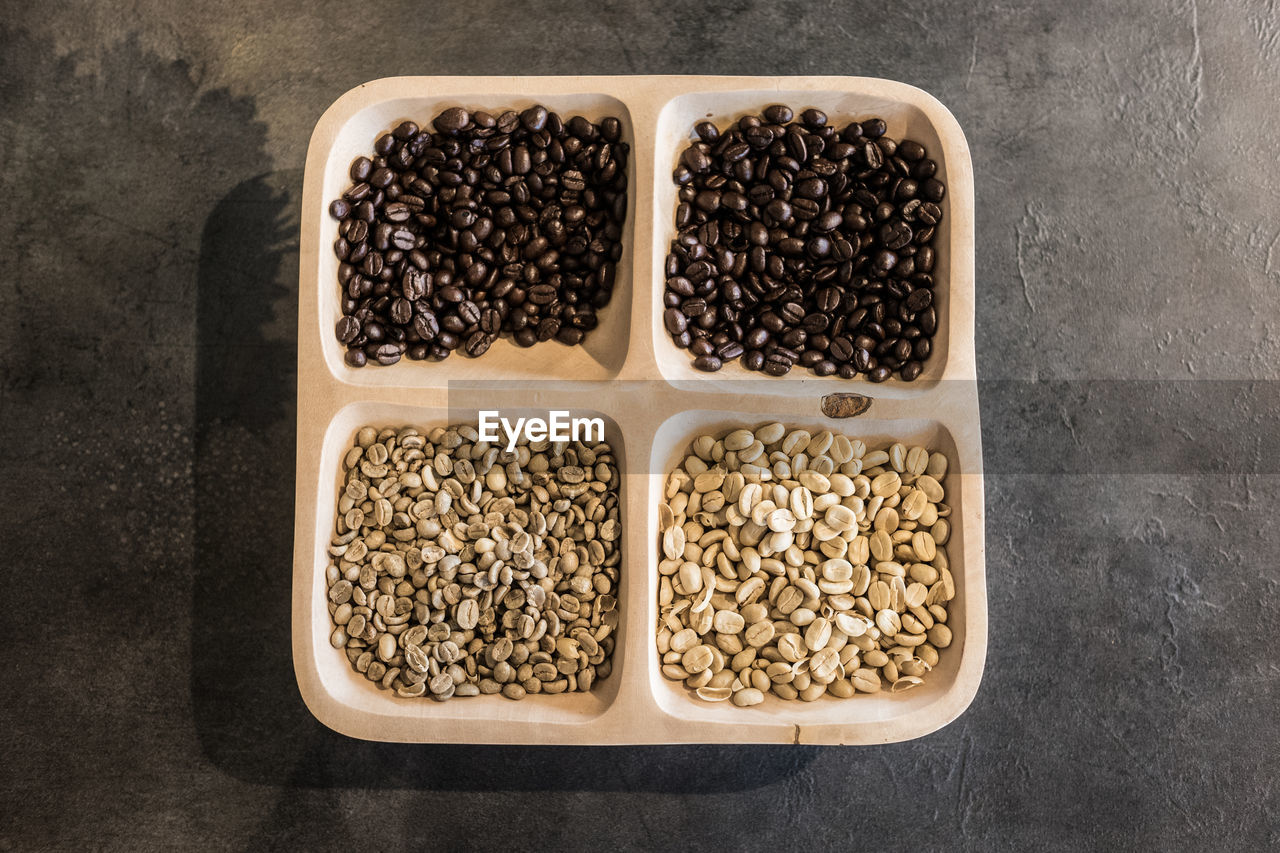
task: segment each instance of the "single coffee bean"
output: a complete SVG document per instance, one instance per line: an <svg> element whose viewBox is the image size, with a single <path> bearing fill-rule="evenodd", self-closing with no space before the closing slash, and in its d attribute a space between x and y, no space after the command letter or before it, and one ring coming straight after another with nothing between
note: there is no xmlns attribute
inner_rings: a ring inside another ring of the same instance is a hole
<svg viewBox="0 0 1280 853"><path fill-rule="evenodd" d="M460 107L456 107L445 110L433 120L433 126L443 134L455 134L466 126L470 121L470 115L467 110Z"/></svg>
<svg viewBox="0 0 1280 853"><path fill-rule="evenodd" d="M467 338L464 347L464 352L470 357L478 357L484 354L490 347L493 340L492 336L482 331L476 331Z"/></svg>
<svg viewBox="0 0 1280 853"><path fill-rule="evenodd" d="M698 370L709 372L714 372L720 370L722 366L722 362L720 358L714 355L706 354L694 358L693 365Z"/></svg>
<svg viewBox="0 0 1280 853"><path fill-rule="evenodd" d="M345 316L338 320L336 331L336 335L339 341L344 344L348 344L355 340L361 332L361 324L351 316Z"/></svg>

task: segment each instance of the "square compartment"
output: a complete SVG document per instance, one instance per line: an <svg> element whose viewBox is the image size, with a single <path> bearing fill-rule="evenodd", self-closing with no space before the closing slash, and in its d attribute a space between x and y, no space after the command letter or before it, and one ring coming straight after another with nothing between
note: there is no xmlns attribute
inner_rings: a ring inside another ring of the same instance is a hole
<svg viewBox="0 0 1280 853"><path fill-rule="evenodd" d="M781 80L781 88L738 88L682 94L669 100L660 112L655 130L652 251L653 291L651 332L657 367L664 378L690 390L720 390L735 393L742 380L753 380L753 393L805 396L845 390L886 398L914 396L936 386L941 379L959 376L959 365L953 365L953 339L965 342L959 351L971 350L973 285L973 194L971 161L963 132L951 113L931 95L905 84L867 78L799 78ZM799 366L782 378L749 372L736 360L714 374L696 371L687 352L674 346L662 322L665 259L676 230L674 224L678 189L670 178L699 121L712 120L722 129L740 117L776 103L786 104L798 113L809 106L824 110L837 127L854 120L880 116L888 125L888 135L896 139L911 138L924 144L948 190L942 204L944 215L934 238L937 322L932 354L914 383L895 378L876 385L861 375L848 381L837 376L819 377Z"/></svg>
<svg viewBox="0 0 1280 853"><path fill-rule="evenodd" d="M361 402L345 406L329 423L320 452L320 468L309 569L300 564L294 571L294 666L305 703L319 720L342 734L371 740L423 742L427 741L504 742L538 739L537 731L549 728L580 729L604 715L617 700L627 660L626 610L631 604L626 575L632 564L625 517L625 447L617 423L596 411L570 410L573 415L603 418L606 438L614 449L622 479L619 498L623 514L622 556L617 594L621 617L615 638L612 673L586 693L536 694L514 702L499 695L457 697L441 703L427 698L401 698L356 673L343 652L328 642L333 626L327 606L325 571L331 560L326 550L333 534L337 494L342 481L341 462L357 431L365 425L396 428L410 426L426 431L437 426L477 421L477 410L448 409ZM503 414L518 415L535 411L512 407Z"/></svg>
<svg viewBox="0 0 1280 853"><path fill-rule="evenodd" d="M922 445L947 455L950 467L943 483L955 523L947 548L956 585L956 598L950 603L948 625L953 631L953 644L940 652L939 666L926 675L922 685L903 693L860 694L847 699L825 696L813 702L787 701L768 693L763 704L742 709L729 702L709 703L698 699L682 683L671 681L660 673L661 660L651 632L645 652L650 688L659 707L671 717L704 725L741 729L783 726L797 730L826 727L828 736L819 738L822 742L883 743L921 736L944 726L964 711L977 691L985 658L987 616L982 562L966 560L971 490L974 462L963 455L950 430L940 422L926 418L891 420L859 419L856 424L832 420L699 409L672 416L657 429L651 456L652 471L646 534L653 558L649 567L651 598L645 602L651 631L657 631L658 508L668 474L689 452L690 443L701 434L721 435L733 429L750 428L776 420L793 428L839 432L865 441L869 449L883 449L895 441Z"/></svg>
<svg viewBox="0 0 1280 853"><path fill-rule="evenodd" d="M449 87L417 87L408 82L414 78L388 78L356 88L335 102L317 124L310 143L303 214L303 233L312 235L314 251L309 258L304 238L302 286L318 288L317 313L303 322L300 337L317 335L328 372L344 383L366 386L446 387L451 380L520 379L606 380L616 376L626 359L630 332L636 233L636 137L628 107L617 97L574 86L565 79L509 78L499 87L476 86L466 78L451 79ZM332 250L339 223L328 214L328 204L350 187L349 166L357 156L372 156L374 140L407 118L425 127L443 110L456 105L496 113L509 109L521 110L539 103L566 118L580 114L596 122L607 116L617 117L623 125L623 140L631 146L628 161L628 215L623 230L623 254L617 266L613 298L599 313L600 324L577 346L568 346L552 340L527 348L518 347L507 334L499 338L483 356L473 359L456 353L443 361L402 361L387 367L374 364L357 369L344 364L345 349L335 338L334 327L341 315L337 272L339 263Z"/></svg>

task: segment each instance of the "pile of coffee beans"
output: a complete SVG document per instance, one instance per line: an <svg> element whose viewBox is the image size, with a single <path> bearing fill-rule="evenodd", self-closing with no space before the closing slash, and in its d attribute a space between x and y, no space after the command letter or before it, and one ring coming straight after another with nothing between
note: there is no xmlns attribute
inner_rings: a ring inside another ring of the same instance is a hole
<svg viewBox="0 0 1280 853"><path fill-rule="evenodd" d="M948 606L957 593L948 553L953 508L944 502L947 456L900 442L873 451L858 438L773 423L696 437L686 458L669 474L659 512L660 536L657 643L663 676L683 683L705 702L729 701L744 708L762 703L767 693L786 700L904 691L920 686L953 641Z"/></svg>
<svg viewBox="0 0 1280 853"><path fill-rule="evenodd" d="M427 430L362 427L345 455L326 582L328 608L333 624L330 641L366 679L405 698L428 697L439 700L492 693L519 700L529 694L586 692L611 673L616 630L620 622L617 597L621 559L620 476L610 444L521 439L511 452L484 442L473 424Z"/></svg>
<svg viewBox="0 0 1280 853"><path fill-rule="evenodd" d="M611 301L627 204L627 145L619 119L608 116L596 124L579 115L566 120L542 106L496 114L453 107L436 116L429 131L408 120L375 139L373 157L358 157L350 166L351 186L328 209L340 224L334 251L339 261L342 315L334 329L349 365L362 368L369 360L389 365L402 359L445 359L456 349L471 357L483 355L499 335L507 332L522 348L552 339L575 345L598 324L597 312Z"/></svg>
<svg viewBox="0 0 1280 853"><path fill-rule="evenodd" d="M836 129L818 109L805 109L796 122L789 107L772 104L759 115L746 115L723 132L708 120L695 125L696 140L683 152L673 177L679 188L675 238L665 264L664 324L677 346L691 351L695 368L711 372L738 358L747 369L781 377L798 364L820 375L866 376L880 383L896 372L906 382L919 377L938 323L934 300L935 229L941 218L945 185L936 177L937 165L918 141L889 138L884 120L871 118Z"/></svg>

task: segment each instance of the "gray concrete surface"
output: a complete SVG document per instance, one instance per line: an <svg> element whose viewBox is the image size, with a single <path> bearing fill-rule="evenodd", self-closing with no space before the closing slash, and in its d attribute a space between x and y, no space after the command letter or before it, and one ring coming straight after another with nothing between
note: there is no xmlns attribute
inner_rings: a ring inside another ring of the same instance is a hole
<svg viewBox="0 0 1280 853"><path fill-rule="evenodd" d="M1280 504L1276 441L1279 272L1280 15L1272 2L1007 3L994 7L934 2L534 3L135 2L6 4L0 27L0 220L6 263L0 275L0 529L7 650L0 680L0 848L495 849L1010 849L1257 850L1280 845L1277 786L1280 674L1274 650L1280 599L1273 521ZM303 155L312 123L337 95L368 78L402 74L674 73L863 74L904 80L933 92L954 111L970 138L977 178L978 343L986 447L991 643L984 685L969 712L945 730L914 742L877 748L547 748L405 747L353 742L310 718L294 686L289 650L297 223Z"/></svg>

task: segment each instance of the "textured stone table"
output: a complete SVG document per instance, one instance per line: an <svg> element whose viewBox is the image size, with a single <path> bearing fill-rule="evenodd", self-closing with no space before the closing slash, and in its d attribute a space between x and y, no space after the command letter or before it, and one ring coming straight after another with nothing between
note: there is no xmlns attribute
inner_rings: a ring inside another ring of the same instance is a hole
<svg viewBox="0 0 1280 853"><path fill-rule="evenodd" d="M0 279L0 550L6 575L8 655L0 680L0 847L293 848L685 848L1260 849L1280 843L1275 769L1280 758L1280 669L1275 653L1280 594L1273 522L1280 505L1278 406L1280 14L1269 3L1014 3L989 12L944 3L735 2L718 11L699 4L297 3L140 3L15 7L0 26L0 229L8 261ZM860 74L905 80L938 95L967 129L977 174L978 340L986 462L991 643L984 683L970 711L946 729L915 742L876 748L544 748L408 747L349 741L314 722L297 695L289 652L297 228L302 159L312 123L338 94L367 79L396 74L719 73Z"/></svg>

